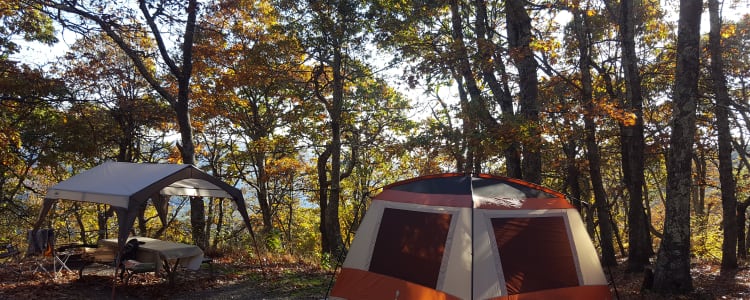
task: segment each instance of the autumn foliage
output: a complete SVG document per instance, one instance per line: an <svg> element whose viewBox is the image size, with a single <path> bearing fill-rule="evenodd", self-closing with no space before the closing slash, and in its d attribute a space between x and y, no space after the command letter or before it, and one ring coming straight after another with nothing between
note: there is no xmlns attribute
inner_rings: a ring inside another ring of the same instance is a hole
<svg viewBox="0 0 750 300"><path fill-rule="evenodd" d="M357 230L372 195L393 181L440 172L481 172L527 179L564 193L579 209L606 264L612 266L614 279L626 281L624 297L639 295L643 269L655 268L660 249L673 244L674 226L690 229L679 264L692 267L693 291L652 291L658 294L677 292L703 297L750 297L740 292L747 283L750 148L750 18L738 3L727 1L710 39L705 29L696 33L697 46L687 50L678 37L681 6L667 1L362 1L220 0L207 2L140 0L125 4L103 1L13 0L0 2L0 242L25 246L25 232L34 222L48 187L107 160L153 163L191 163L244 192L256 237L249 235L229 200L173 197L166 228L151 208L144 209L136 222L134 233L201 245L209 255L226 255L224 277L233 272L255 279L333 272ZM118 231L108 206L60 201L44 225L56 229L59 242L93 243ZM22 272L25 283L3 280L0 297L28 291L49 282ZM260 257L304 260L305 264L262 264ZM687 95L675 84L690 74L698 74ZM65 283L78 289L103 284L105 279ZM715 267L734 255L738 258L719 272ZM684 140L674 143L676 133L695 131ZM688 173L675 177L674 167L680 165ZM694 72L676 70L687 62ZM682 116L695 121L683 129ZM683 189L675 198L676 180ZM727 249L727 236L737 245ZM725 90L715 83L724 78Z"/></svg>

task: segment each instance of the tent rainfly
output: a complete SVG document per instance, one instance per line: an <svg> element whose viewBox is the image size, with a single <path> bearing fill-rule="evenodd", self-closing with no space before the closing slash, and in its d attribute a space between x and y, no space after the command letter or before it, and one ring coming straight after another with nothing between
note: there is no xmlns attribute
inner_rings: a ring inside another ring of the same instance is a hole
<svg viewBox="0 0 750 300"><path fill-rule="evenodd" d="M596 251L578 212L561 193L520 180L488 175L442 174L416 178L388 185L374 198L361 223L331 292L332 299L610 299L611 294Z"/></svg>
<svg viewBox="0 0 750 300"><path fill-rule="evenodd" d="M83 172L57 184L48 189L39 217L34 226L34 232L42 226L49 211L56 201L61 200L80 201L107 204L111 206L116 214L119 227L118 239L119 249L123 247L136 218L140 207L150 198L154 204L161 221L165 225L168 206L168 200L165 196L179 195L184 196L197 196L231 198L235 203L248 229L252 231L243 196L239 190L196 168L192 165L180 164L132 163L122 162L107 162Z"/></svg>

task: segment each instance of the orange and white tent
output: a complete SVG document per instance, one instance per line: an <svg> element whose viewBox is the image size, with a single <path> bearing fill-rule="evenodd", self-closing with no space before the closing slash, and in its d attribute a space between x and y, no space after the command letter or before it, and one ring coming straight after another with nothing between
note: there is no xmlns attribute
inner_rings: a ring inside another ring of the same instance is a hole
<svg viewBox="0 0 750 300"><path fill-rule="evenodd" d="M520 180L489 175L442 174L421 177L396 183L385 187L382 193L375 196L357 232L331 293L333 299L611 299L611 294L596 251L578 212L561 193Z"/></svg>

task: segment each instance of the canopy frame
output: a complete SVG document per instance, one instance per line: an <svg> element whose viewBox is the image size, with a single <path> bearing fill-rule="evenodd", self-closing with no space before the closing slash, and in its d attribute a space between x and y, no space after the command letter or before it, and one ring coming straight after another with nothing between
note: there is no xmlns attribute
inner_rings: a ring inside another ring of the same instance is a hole
<svg viewBox="0 0 750 300"><path fill-rule="evenodd" d="M169 204L165 196L208 196L232 198L250 233L257 252L257 244L242 193L240 190L198 169L192 165L160 164L116 162L108 162L74 176L50 188L45 196L39 216L32 229L34 233L41 228L50 210L58 200L80 201L85 202L109 204L117 216L118 224L118 259L139 212L138 208L147 203L148 199L152 199L162 224L166 227L166 216ZM140 172L144 176L153 175L155 170L164 175L156 177L145 185L138 185L120 195L113 195L109 196L100 190L109 188L122 190L123 183L112 177L105 181L110 186L97 186L97 190L92 192L91 187L86 187L85 182L89 179L95 180L95 176L105 175L112 176L125 175L125 172ZM127 203L114 203L110 200L124 195L128 197ZM59 194L68 195L68 198L54 197ZM77 181L85 184L76 185ZM189 186L190 182L196 185Z"/></svg>

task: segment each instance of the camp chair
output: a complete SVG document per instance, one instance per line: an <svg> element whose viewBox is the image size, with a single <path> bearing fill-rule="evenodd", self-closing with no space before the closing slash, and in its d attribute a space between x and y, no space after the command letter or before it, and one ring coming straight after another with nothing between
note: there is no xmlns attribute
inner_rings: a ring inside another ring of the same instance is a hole
<svg viewBox="0 0 750 300"><path fill-rule="evenodd" d="M63 263L62 267L58 270L66 269L70 271L73 270L77 270L80 279L82 278L84 269L88 266L96 262L97 262L93 253L97 246L98 245L80 244L67 244L61 246L56 249L56 256L59 262Z"/></svg>
<svg viewBox="0 0 750 300"><path fill-rule="evenodd" d="M134 238L129 240L125 245L121 255L120 270L120 278L126 285L133 275L141 273L156 272L156 263L149 263L141 262L136 260L138 249L143 242Z"/></svg>
<svg viewBox="0 0 750 300"><path fill-rule="evenodd" d="M32 258L36 266L33 271L35 273L41 271L43 271L49 275L51 275L48 269L49 265L46 258L51 255L51 251L52 247L51 242L54 238L54 232L50 229L41 229L37 230L29 230L27 236L28 248L26 254L26 258Z"/></svg>
<svg viewBox="0 0 750 300"><path fill-rule="evenodd" d="M29 230L27 238L29 245L27 252L27 257L34 257L36 264L35 272L43 271L54 278L57 279L57 272L61 271L65 269L72 272L65 263L68 257L66 253L58 253L54 246L55 235L53 229L40 229L38 230ZM52 267L51 271L48 269L49 265L49 259Z"/></svg>
<svg viewBox="0 0 750 300"><path fill-rule="evenodd" d="M122 271L120 275L121 280L127 285L129 281L133 275L143 273L156 272L156 263L149 263L141 262L134 260L127 260L122 263Z"/></svg>

